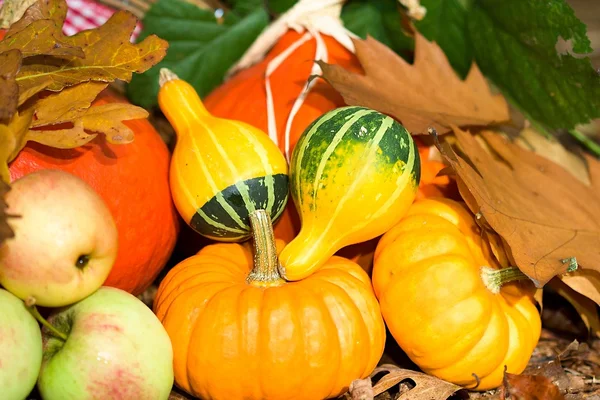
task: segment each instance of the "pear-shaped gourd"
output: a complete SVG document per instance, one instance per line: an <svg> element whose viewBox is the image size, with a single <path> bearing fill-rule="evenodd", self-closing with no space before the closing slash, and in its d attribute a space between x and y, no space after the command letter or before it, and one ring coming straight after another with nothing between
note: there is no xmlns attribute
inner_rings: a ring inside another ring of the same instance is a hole
<svg viewBox="0 0 600 400"><path fill-rule="evenodd" d="M163 68L160 72L159 106L175 130L177 138L170 165L170 183L172 196L178 212L193 230L210 239L225 242L238 242L251 238L249 214L258 209L265 209L273 221L278 220L288 200L289 184L286 160L278 148L264 132L248 124L238 121L214 117L207 111L195 89L187 82L178 78L172 71Z"/></svg>
<svg viewBox="0 0 600 400"><path fill-rule="evenodd" d="M292 154L290 165L290 186L292 197L301 219L301 231L280 253L280 272L286 280L297 280L305 278L325 263L335 252L346 246L366 241L381 235L397 223L405 214L415 198L420 178L420 161L417 147L408 131L394 119L374 110L362 107L349 106L335 109L318 118L303 132Z"/></svg>

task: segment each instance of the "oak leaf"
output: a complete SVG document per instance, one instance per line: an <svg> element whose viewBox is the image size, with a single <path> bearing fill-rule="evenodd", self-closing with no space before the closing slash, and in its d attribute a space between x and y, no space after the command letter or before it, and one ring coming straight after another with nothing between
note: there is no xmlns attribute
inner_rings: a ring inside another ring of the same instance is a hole
<svg viewBox="0 0 600 400"><path fill-rule="evenodd" d="M24 29L35 21L46 19L53 20L58 26L62 26L66 18L68 7L65 1L47 0L40 0L34 1L26 0L30 4L22 15L16 19L13 17L8 30L5 36L11 36L15 33ZM15 7L20 7L24 4L21 0L5 0L3 4L11 4ZM19 13L15 11L14 13L15 17Z"/></svg>
<svg viewBox="0 0 600 400"><path fill-rule="evenodd" d="M15 78L21 66L22 58L21 51L14 49L1 53L0 51L0 122L11 119L17 108L19 93L17 84Z"/></svg>
<svg viewBox="0 0 600 400"><path fill-rule="evenodd" d="M131 143L134 139L134 134L132 130L121 121L126 120L147 118L149 114L145 109L130 104L122 103L110 103L87 108L84 113L71 121L74 126L61 129L55 129L47 130L43 128L30 130L27 134L27 140L35 141L39 143L57 148L68 149L79 147L86 144L95 138L97 133L101 133L105 134L108 142L115 144L124 144Z"/></svg>
<svg viewBox="0 0 600 400"><path fill-rule="evenodd" d="M32 58L30 62L24 64L16 80L19 86L20 94L20 105L27 98L44 89L52 91L59 91L65 87L88 81L112 82L116 80L130 81L133 73L142 73L154 65L164 57L168 46L167 42L153 35L146 38L138 44L132 44L129 39L137 23L136 17L131 13L124 11L116 11L105 24L95 29L83 31L75 35L62 38L63 42L69 45L83 49L84 57L62 57L40 56Z"/></svg>
<svg viewBox="0 0 600 400"><path fill-rule="evenodd" d="M61 39L65 37L62 32L62 29L53 20L47 19L34 21L23 29L12 34L7 34L4 39L0 43L0 52L6 51L10 49L19 49L24 57L43 55L47 55L59 57L71 57L82 58L86 55L80 47L74 46Z"/></svg>
<svg viewBox="0 0 600 400"><path fill-rule="evenodd" d="M436 143L447 161L456 172L459 180L459 189L469 208L503 238L509 258L540 288L555 276L563 274L576 262L580 269L574 274L587 273L599 274L600 265L600 162L588 155L584 155L590 172L590 186L585 184L559 165L512 142L495 132L484 131L479 134L492 151L485 151L474 136L455 127L454 131L461 154L457 154L452 147ZM578 291L600 304L599 285L588 292Z"/></svg>
<svg viewBox="0 0 600 400"><path fill-rule="evenodd" d="M507 103L501 95L492 93L485 79L476 64L472 64L470 71L464 81L456 74L442 50L437 44L428 41L415 30L415 48L414 65L410 64L395 53L389 48L371 37L361 40L353 39L357 56L365 73L364 75L350 72L339 66L317 61L323 71L323 78L328 82L341 94L348 105L356 105L368 107L395 117L413 134L426 134L429 127L434 127L440 134L451 132L451 125L464 126L488 125L509 120L509 111Z"/></svg>
<svg viewBox="0 0 600 400"><path fill-rule="evenodd" d="M105 24L97 28L86 30L72 36L65 36L62 32L67 10L66 0L36 0L9 29L4 39L0 41L0 111L0 179L9 183L8 165L18 154L28 141L34 141L49 146L65 149L82 146L94 139L100 133L105 134L110 143L119 144L130 143L134 138L133 132L123 121L148 117L148 111L127 103L113 103L91 106L99 93L115 80L130 81L134 73L142 73L158 63L166 54L168 43L152 34L135 45L130 40L138 18L126 11L116 11Z"/></svg>
<svg viewBox="0 0 600 400"><path fill-rule="evenodd" d="M409 382L411 387L405 388L405 392L396 397L397 400L445 400L455 394L464 395L465 393L464 389L456 385L423 373L407 369L403 369L391 364L383 364L374 369L370 376L365 379L359 379L352 382L349 388L349 395L351 400L372 400L380 394L403 382ZM373 386L373 379L379 377L381 373L385 373L377 381Z"/></svg>
<svg viewBox="0 0 600 400"><path fill-rule="evenodd" d="M33 116L33 110L25 110L22 114L17 112L7 124L0 124L0 160L5 160L7 161L0 164L0 179L6 182L10 182L10 175L7 163L13 160L21 149L24 147L27 140L27 135Z"/></svg>

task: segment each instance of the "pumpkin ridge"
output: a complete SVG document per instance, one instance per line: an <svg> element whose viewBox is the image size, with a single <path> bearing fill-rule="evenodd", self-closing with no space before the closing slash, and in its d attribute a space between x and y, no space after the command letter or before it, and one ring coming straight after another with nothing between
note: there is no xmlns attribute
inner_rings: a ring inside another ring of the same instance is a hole
<svg viewBox="0 0 600 400"><path fill-rule="evenodd" d="M381 321L375 320L371 320L368 310L374 306L368 304L368 297L363 295L365 291L373 293L371 286L366 286L364 282L350 273L346 273L338 278L332 275L328 277L321 277L321 279L327 279L327 281L339 287L344 293L348 294L350 289L361 294L360 296L356 296L356 300L349 296L351 305L355 308L357 312L361 317L362 325L364 328L365 335L371 345L367 349L371 349L377 344L378 340L376 337L370 335L371 332L368 328L366 320L369 319L369 323L376 324ZM363 377L368 376L375 367L380 357L372 352L366 357L372 361L366 364L360 376ZM384 338L380 347L383 353ZM381 328L383 332L386 329L382 323ZM344 280L344 284L337 283ZM359 307L358 300L362 303Z"/></svg>
<svg viewBox="0 0 600 400"><path fill-rule="evenodd" d="M209 349L218 357L218 361L211 357L204 359L196 363L197 352L192 353L192 358L186 350L187 364L187 376L191 376L190 381L190 388L197 393L203 393L202 388L206 387L205 378L201 373L202 378L199 380L195 379L197 370L209 370L213 368L215 362L219 363L223 361L223 342L218 343L212 342L207 344L203 339L207 332L202 320L207 316L216 315L224 315L220 312L224 303L226 308L230 305L228 299L239 297L239 295L246 285L242 283L233 283L225 282L223 287L215 292L210 296L199 296L208 299L203 303L203 307L196 309L197 316L194 322L188 345L184 348L195 347L199 349ZM222 329L223 316L218 320L219 324L216 329ZM240 353L240 349L238 349L238 356ZM218 354L214 353L218 349ZM232 377L233 380L238 377ZM233 310L226 310L230 312Z"/></svg>
<svg viewBox="0 0 600 400"><path fill-rule="evenodd" d="M325 289L324 289L322 284L304 286L304 288L307 292L314 297L316 303L320 305L318 308L321 315L327 320L327 325L332 328L327 331L331 332L337 332L337 326L330 309L323 297L331 294ZM338 379L328 379L328 386L324 392L326 397L330 396L336 386L336 380L339 380L339 373L342 360L342 354L341 343L338 335L333 335L329 334L328 337L330 339L329 348L335 355L337 362L335 362L336 368L333 369L337 372L333 375ZM312 281L312 277L308 278ZM335 344L330 342L335 341Z"/></svg>
<svg viewBox="0 0 600 400"><path fill-rule="evenodd" d="M360 335L359 339L356 328L353 337L354 341L364 341L370 343L372 342L368 329L364 320L362 311L355 303L355 302L345 289L338 283L327 279L328 284L336 288L341 295L331 296L327 297L335 300L340 307L344 309L344 317L350 317L353 313L361 318L345 318L345 320L351 320L355 323L360 319ZM371 354L370 347L366 346L365 347L355 346L353 349L353 358L357 358L362 359L361 356L368 360L372 358ZM343 331L336 323L336 330L339 344L342 345L343 341L340 337ZM345 377L338 373L337 380L337 386L344 384L342 381ZM366 363L362 371L358 371L361 377L364 377L364 369L372 367ZM328 396L338 396L342 394L330 392ZM361 292L359 288L351 288L357 292ZM342 363L342 368L347 365L352 363ZM331 305L327 305L329 310L334 309ZM333 293L329 288L326 292ZM340 353L343 351L340 346ZM345 370L346 374L348 374L348 370ZM357 376L356 373L351 375ZM350 381L345 384L350 384Z"/></svg>

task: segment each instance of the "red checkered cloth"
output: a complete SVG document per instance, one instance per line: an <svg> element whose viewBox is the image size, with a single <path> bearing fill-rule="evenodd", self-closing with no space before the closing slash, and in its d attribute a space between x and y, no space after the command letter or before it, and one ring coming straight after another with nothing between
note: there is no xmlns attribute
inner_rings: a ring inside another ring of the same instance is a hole
<svg viewBox="0 0 600 400"><path fill-rule="evenodd" d="M65 22L63 26L63 30L64 34L70 36L83 30L95 28L105 23L116 10L105 5L92 0L65 0L68 6L68 10ZM132 42L136 40L140 33L142 26L139 21L131 37ZM3 0L0 0L1 7Z"/></svg>

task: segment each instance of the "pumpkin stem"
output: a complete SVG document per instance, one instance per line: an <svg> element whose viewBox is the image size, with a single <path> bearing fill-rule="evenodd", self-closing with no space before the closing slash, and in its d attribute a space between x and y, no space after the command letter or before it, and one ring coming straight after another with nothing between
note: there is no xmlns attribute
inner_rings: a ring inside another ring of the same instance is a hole
<svg viewBox="0 0 600 400"><path fill-rule="evenodd" d="M494 269L485 265L481 270L481 277L487 289L495 294L499 293L502 286L507 283L519 280L531 279L516 267L510 267L499 269Z"/></svg>
<svg viewBox="0 0 600 400"><path fill-rule="evenodd" d="M531 279L517 268L519 267L509 267L501 269L495 269L485 266L481 270L481 277L487 289L496 294L500 292L501 285L514 281ZM575 256L559 260L564 264L568 264L566 272L572 272L578 269L578 264Z"/></svg>
<svg viewBox="0 0 600 400"><path fill-rule="evenodd" d="M247 278L247 282L252 285L263 287L278 286L286 282L281 277L278 270L278 259L272 223L269 213L266 210L260 209L249 214L250 222L253 234L254 250L254 266Z"/></svg>

